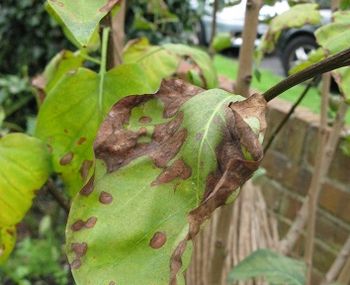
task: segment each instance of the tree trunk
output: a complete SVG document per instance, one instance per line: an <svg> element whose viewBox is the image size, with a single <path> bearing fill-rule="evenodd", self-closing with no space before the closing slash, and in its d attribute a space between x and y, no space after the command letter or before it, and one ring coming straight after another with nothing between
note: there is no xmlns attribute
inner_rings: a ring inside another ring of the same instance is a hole
<svg viewBox="0 0 350 285"><path fill-rule="evenodd" d="M245 23L242 38L243 36L243 42L240 48L239 59L239 66L237 78L236 83L234 89L234 93L247 97L249 96L249 90L253 76L252 77L253 63L253 55L255 47L255 42L257 34L258 21L259 12L262 5L262 0L247 0L245 16Z"/></svg>

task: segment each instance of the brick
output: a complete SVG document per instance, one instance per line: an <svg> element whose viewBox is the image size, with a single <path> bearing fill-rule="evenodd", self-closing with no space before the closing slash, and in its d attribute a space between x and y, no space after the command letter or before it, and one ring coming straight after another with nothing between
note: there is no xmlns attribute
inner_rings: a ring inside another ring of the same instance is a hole
<svg viewBox="0 0 350 285"><path fill-rule="evenodd" d="M311 171L306 168L302 166L295 165L291 165L293 166L285 172L283 179L283 184L294 192L302 196L304 196L307 194L309 187L311 181L312 175Z"/></svg>
<svg viewBox="0 0 350 285"><path fill-rule="evenodd" d="M282 182L286 171L290 171L289 170L291 166L291 163L286 156L285 156L279 152L272 150L267 153L262 162L262 166L267 169L267 176L271 177Z"/></svg>
<svg viewBox="0 0 350 285"><path fill-rule="evenodd" d="M338 147L331 164L328 176L333 179L337 180L339 182L347 185L347 188L350 193L350 157L345 155L342 151L338 145Z"/></svg>
<svg viewBox="0 0 350 285"><path fill-rule="evenodd" d="M349 223L350 223L350 192L343 191L335 186L334 183L326 182L323 187L320 194L319 203L320 206L337 217Z"/></svg>

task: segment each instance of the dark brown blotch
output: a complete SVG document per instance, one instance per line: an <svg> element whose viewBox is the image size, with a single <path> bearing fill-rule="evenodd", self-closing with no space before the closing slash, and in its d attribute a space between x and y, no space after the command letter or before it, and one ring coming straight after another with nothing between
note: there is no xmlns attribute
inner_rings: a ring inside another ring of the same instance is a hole
<svg viewBox="0 0 350 285"><path fill-rule="evenodd" d="M84 137L80 137L78 141L77 140L77 145L81 145L86 142L87 139Z"/></svg>
<svg viewBox="0 0 350 285"><path fill-rule="evenodd" d="M82 229L85 225L85 222L84 221L80 219L81 220L78 220L71 225L71 229L74 231L78 231Z"/></svg>
<svg viewBox="0 0 350 285"><path fill-rule="evenodd" d="M72 160L74 156L75 155L71 152L66 153L62 158L61 158L59 163L63 166L69 164Z"/></svg>
<svg viewBox="0 0 350 285"><path fill-rule="evenodd" d="M152 182L151 186L153 186L170 182L177 178L180 178L184 180L187 179L191 176L192 172L190 167L186 165L184 161L182 160L176 160L173 164L168 167L158 176L156 180Z"/></svg>
<svg viewBox="0 0 350 285"><path fill-rule="evenodd" d="M84 196L88 196L93 192L94 188L94 176L92 176L89 180L83 187L80 191L79 193Z"/></svg>
<svg viewBox="0 0 350 285"><path fill-rule="evenodd" d="M154 249L158 249L160 248L166 243L167 239L166 234L163 232L156 232L153 236L149 243L150 247L152 247Z"/></svg>
<svg viewBox="0 0 350 285"><path fill-rule="evenodd" d="M147 116L142 116L141 118L140 116L139 122L142 124L147 124L152 122L152 118Z"/></svg>
<svg viewBox="0 0 350 285"><path fill-rule="evenodd" d="M113 199L113 197L110 193L103 191L100 193L99 200L102 204L108 204L112 203Z"/></svg>
<svg viewBox="0 0 350 285"><path fill-rule="evenodd" d="M86 254L88 248L87 243L83 242L84 243L72 243L71 245L71 249L75 254L77 259L81 258L82 257Z"/></svg>
<svg viewBox="0 0 350 285"><path fill-rule="evenodd" d="M97 221L97 218L95 217L91 217L86 221L85 226L86 228L90 228L89 229L94 227Z"/></svg>
<svg viewBox="0 0 350 285"><path fill-rule="evenodd" d="M81 166L80 168L80 172L81 178L82 178L84 182L85 181L89 173L89 171L93 164L93 161L89 160L84 160L84 161Z"/></svg>
<svg viewBox="0 0 350 285"><path fill-rule="evenodd" d="M75 259L70 265L71 269L77 269L81 267L81 260L79 259Z"/></svg>

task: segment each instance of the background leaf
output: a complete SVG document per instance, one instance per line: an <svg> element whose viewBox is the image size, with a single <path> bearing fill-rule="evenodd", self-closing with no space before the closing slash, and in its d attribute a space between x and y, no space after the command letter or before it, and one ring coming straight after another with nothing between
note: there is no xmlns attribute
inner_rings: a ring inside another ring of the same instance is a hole
<svg viewBox="0 0 350 285"><path fill-rule="evenodd" d="M1 228L0 226L0 265L4 263L5 262L12 251L15 245L16 237L16 230L14 226L10 226L12 227Z"/></svg>
<svg viewBox="0 0 350 285"><path fill-rule="evenodd" d="M73 1L67 0L48 0L48 3L51 9L56 13L67 28L81 46L87 46L95 31L101 19L117 4L118 0L77 0Z"/></svg>
<svg viewBox="0 0 350 285"><path fill-rule="evenodd" d="M264 277L267 282L274 284L301 285L305 285L305 265L301 262L274 252L268 249L261 249L254 252L238 264L230 273L228 279L230 282L237 281L244 281L253 278L260 277Z"/></svg>

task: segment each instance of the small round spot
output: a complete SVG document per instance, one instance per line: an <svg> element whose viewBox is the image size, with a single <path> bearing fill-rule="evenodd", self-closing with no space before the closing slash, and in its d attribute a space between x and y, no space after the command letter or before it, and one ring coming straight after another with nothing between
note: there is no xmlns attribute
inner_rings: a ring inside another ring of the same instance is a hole
<svg viewBox="0 0 350 285"><path fill-rule="evenodd" d="M95 217L91 217L86 221L85 226L87 228L93 228L95 225L97 221L97 218Z"/></svg>
<svg viewBox="0 0 350 285"><path fill-rule="evenodd" d="M60 164L63 166L69 164L72 160L74 156L75 155L71 152L69 152L65 154L60 160Z"/></svg>
<svg viewBox="0 0 350 285"><path fill-rule="evenodd" d="M85 225L84 221L80 220L77 220L76 222L72 224L71 229L74 231L78 231L82 229Z"/></svg>
<svg viewBox="0 0 350 285"><path fill-rule="evenodd" d="M80 145L86 142L87 139L84 137L80 137L78 141L77 140L77 145Z"/></svg>
<svg viewBox="0 0 350 285"><path fill-rule="evenodd" d="M80 259L77 259L73 260L73 261L70 265L71 269L77 269L81 267L81 263Z"/></svg>
<svg viewBox="0 0 350 285"><path fill-rule="evenodd" d="M112 281L108 284L111 285L115 285L117 284L113 281Z"/></svg>
<svg viewBox="0 0 350 285"><path fill-rule="evenodd" d="M151 240L150 241L149 245L154 249L158 249L162 247L166 242L167 238L165 233L161 232L156 232L153 236Z"/></svg>
<svg viewBox="0 0 350 285"><path fill-rule="evenodd" d="M152 118L147 116L142 116L141 118L140 116L139 122L143 124L146 124L152 122Z"/></svg>
<svg viewBox="0 0 350 285"><path fill-rule="evenodd" d="M103 191L100 193L99 200L102 204L108 204L112 203L113 199L113 197L110 193Z"/></svg>
<svg viewBox="0 0 350 285"><path fill-rule="evenodd" d="M87 251L88 248L87 243L83 242L84 243L72 243L71 246L72 252L73 250L76 255L76 258L79 258L85 255Z"/></svg>

